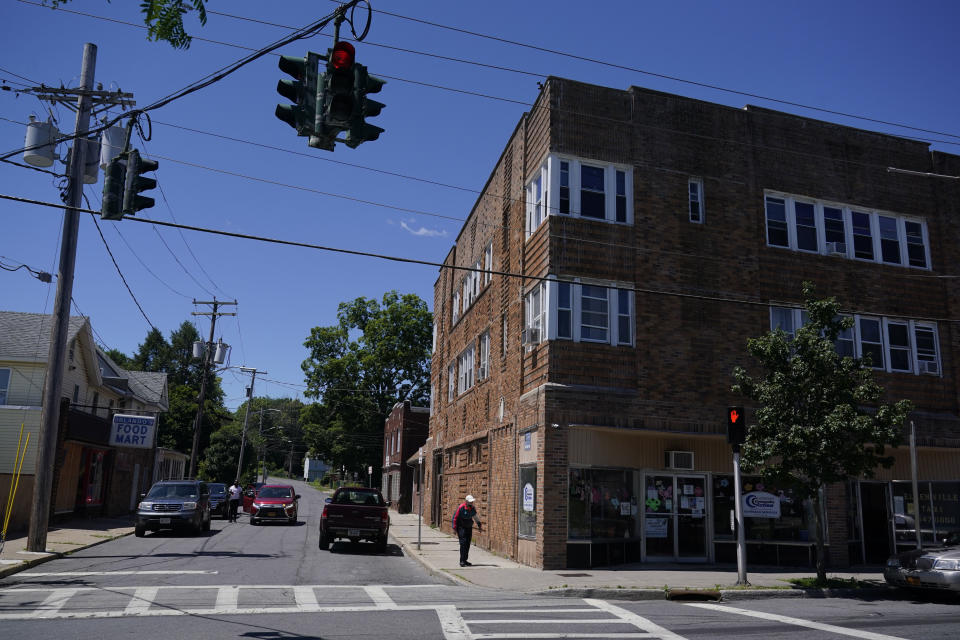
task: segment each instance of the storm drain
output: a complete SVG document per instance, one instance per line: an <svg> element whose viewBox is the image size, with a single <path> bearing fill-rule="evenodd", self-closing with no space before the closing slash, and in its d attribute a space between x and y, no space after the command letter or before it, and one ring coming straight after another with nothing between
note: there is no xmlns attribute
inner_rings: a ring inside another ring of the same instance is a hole
<svg viewBox="0 0 960 640"><path fill-rule="evenodd" d="M666 595L667 600L682 601L721 601L721 596L720 591L715 589L669 589Z"/></svg>

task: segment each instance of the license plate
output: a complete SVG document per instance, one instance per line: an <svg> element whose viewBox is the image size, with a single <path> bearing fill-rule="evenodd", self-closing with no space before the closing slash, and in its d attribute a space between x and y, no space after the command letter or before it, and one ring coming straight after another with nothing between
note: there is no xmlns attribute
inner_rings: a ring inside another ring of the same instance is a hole
<svg viewBox="0 0 960 640"><path fill-rule="evenodd" d="M269 516L274 517L278 515L278 512L273 510L267 512L267 516Z"/></svg>
<svg viewBox="0 0 960 640"><path fill-rule="evenodd" d="M360 534L360 530L358 529L348 529L348 536L351 537L358 537Z"/></svg>
<svg viewBox="0 0 960 640"><path fill-rule="evenodd" d="M911 576L907 576L906 579L907 584L914 585L918 585L921 583L920 582L919 578Z"/></svg>
<svg viewBox="0 0 960 640"><path fill-rule="evenodd" d="M158 522L161 524L170 524L171 522L171 518L159 518Z"/></svg>

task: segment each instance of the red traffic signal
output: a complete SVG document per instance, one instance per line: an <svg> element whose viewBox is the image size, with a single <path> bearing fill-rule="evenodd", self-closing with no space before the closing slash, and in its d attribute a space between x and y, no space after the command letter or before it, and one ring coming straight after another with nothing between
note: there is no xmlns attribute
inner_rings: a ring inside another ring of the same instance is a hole
<svg viewBox="0 0 960 640"><path fill-rule="evenodd" d="M727 440L729 444L738 446L745 442L746 433L745 418L743 406L727 407Z"/></svg>
<svg viewBox="0 0 960 640"><path fill-rule="evenodd" d="M349 42L341 41L334 46L330 55L330 64L335 71L345 71L350 70L354 63L355 57L355 49Z"/></svg>

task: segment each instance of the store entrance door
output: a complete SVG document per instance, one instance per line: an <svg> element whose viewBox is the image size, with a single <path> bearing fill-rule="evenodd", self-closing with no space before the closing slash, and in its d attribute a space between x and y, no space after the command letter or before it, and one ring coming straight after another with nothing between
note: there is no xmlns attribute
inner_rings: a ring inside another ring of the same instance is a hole
<svg viewBox="0 0 960 640"><path fill-rule="evenodd" d="M701 475L678 475L650 474L645 477L644 502L644 537L645 559L656 561L705 562L708 556L707 537L707 510L706 477Z"/></svg>

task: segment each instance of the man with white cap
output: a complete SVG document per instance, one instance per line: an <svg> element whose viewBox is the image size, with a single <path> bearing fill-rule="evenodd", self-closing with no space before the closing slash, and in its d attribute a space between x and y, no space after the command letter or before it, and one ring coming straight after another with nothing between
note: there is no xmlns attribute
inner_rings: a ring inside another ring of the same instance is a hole
<svg viewBox="0 0 960 640"><path fill-rule="evenodd" d="M476 521L478 530L482 532L482 524L478 517L474 504L475 500L474 496L468 494L465 498L465 500L457 509L452 520L452 525L458 536L460 547L460 567L472 566L468 558L472 536L472 532L473 522Z"/></svg>

